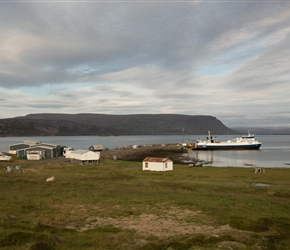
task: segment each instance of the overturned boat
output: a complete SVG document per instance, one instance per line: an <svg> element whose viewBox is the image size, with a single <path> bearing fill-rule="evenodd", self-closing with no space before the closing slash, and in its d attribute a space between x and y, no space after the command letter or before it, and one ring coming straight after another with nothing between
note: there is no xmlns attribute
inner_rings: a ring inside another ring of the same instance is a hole
<svg viewBox="0 0 290 250"><path fill-rule="evenodd" d="M220 141L210 135L210 131L208 131L208 136L206 140L197 140L192 148L194 150L257 150L261 147L262 143L256 140L254 134L252 134L248 133L248 135L240 137L225 141Z"/></svg>
<svg viewBox="0 0 290 250"><path fill-rule="evenodd" d="M12 156L9 156L1 152L0 153L0 161L10 161L11 157Z"/></svg>

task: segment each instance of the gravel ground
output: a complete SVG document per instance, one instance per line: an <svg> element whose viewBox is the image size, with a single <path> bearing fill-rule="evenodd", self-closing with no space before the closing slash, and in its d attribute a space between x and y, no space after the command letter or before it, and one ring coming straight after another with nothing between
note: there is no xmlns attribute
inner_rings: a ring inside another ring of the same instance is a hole
<svg viewBox="0 0 290 250"><path fill-rule="evenodd" d="M101 158L104 159L114 159L132 161L142 161L144 158L149 157L160 157L169 158L175 162L173 163L177 163L180 162L187 154L187 149L181 146L177 145L167 145L163 146L159 145L154 145L150 146L144 146L136 148L136 149L131 147L116 149L111 149L106 151L102 151L101 154Z"/></svg>

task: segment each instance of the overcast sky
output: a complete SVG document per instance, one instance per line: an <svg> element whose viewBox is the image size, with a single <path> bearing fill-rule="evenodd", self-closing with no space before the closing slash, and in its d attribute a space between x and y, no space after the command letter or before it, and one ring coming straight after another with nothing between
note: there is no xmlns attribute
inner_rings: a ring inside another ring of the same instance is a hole
<svg viewBox="0 0 290 250"><path fill-rule="evenodd" d="M135 114L165 114L211 115L222 121L227 127L248 126L290 126L290 2L286 1L165 1L35 1L0 1L0 118L9 118L34 113L68 113Z"/></svg>

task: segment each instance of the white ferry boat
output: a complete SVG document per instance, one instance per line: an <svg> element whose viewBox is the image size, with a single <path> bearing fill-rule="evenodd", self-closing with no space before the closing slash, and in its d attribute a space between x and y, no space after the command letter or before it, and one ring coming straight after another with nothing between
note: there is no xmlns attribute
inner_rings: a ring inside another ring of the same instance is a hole
<svg viewBox="0 0 290 250"><path fill-rule="evenodd" d="M229 140L225 141L220 141L215 138L217 137L213 138L211 135L209 130L208 132L208 136L206 140L197 140L193 146L192 150L257 150L261 147L262 143L256 140L254 134L252 134L248 133L248 135Z"/></svg>

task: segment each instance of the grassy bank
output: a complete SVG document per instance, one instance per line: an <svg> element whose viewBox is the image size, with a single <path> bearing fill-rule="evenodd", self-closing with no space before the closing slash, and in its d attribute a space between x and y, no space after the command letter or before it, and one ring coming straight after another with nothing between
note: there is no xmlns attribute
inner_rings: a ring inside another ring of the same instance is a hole
<svg viewBox="0 0 290 250"><path fill-rule="evenodd" d="M250 168L214 168L210 167L194 168L174 164L174 171L168 172L141 171L141 163L133 162L105 160L101 165L83 167L66 162L43 162L15 161L9 165L21 165L21 171L9 173L4 172L8 163L1 163L0 186L1 190L0 199L0 249L122 249L161 250L200 249L290 249L290 169L266 169L265 173L254 174L254 170ZM44 181L51 176L56 177L54 182ZM264 183L272 186L256 186L252 183Z"/></svg>

